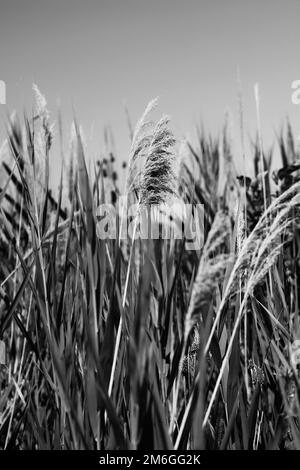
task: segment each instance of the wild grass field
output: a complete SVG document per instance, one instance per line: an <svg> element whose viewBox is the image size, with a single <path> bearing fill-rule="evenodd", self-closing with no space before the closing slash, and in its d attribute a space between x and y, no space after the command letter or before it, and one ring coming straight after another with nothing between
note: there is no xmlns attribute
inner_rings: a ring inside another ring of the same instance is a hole
<svg viewBox="0 0 300 470"><path fill-rule="evenodd" d="M110 152L93 165L89 165L79 125L75 121L70 149L58 118L54 128L43 97L36 87L33 115L7 118L7 144L2 147L0 209L0 449L180 449L300 449L299 408L300 319L299 312L300 239L299 224L300 155L288 124L276 142L280 150L282 165L274 171L271 167L272 154L264 152L260 130L252 148L253 176L239 175L235 169L229 130L225 123L222 135L214 139L199 130L198 141L177 147L167 116L153 122L154 101L150 103L132 133L132 144L126 170L126 198L138 204L159 205L171 196L195 207L200 203L204 208L203 245L200 250L187 250L185 239L127 240L118 238L102 240L97 236L97 208L104 203L117 205L121 192L116 166L117 156ZM62 166L58 193L50 189L49 179L53 138L60 142ZM241 141L244 132L241 118Z"/></svg>

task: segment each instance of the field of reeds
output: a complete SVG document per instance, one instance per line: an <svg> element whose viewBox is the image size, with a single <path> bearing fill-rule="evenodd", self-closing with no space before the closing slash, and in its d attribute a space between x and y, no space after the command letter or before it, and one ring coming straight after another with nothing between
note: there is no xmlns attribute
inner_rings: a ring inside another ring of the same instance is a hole
<svg viewBox="0 0 300 470"><path fill-rule="evenodd" d="M142 239L100 238L97 233L98 209L102 204L116 205L124 190L119 187L117 156L111 152L90 166L79 123L74 121L71 144L68 148L59 117L54 128L43 97L36 87L33 115L7 118L7 141L2 147L1 166L0 219L0 449L134 449L142 450L241 449L300 449L299 408L300 319L299 312L300 241L299 220L300 157L289 123L277 139L282 161L281 168L271 169L272 154L264 153L260 129L252 147L253 173L251 177L236 173L227 123L221 135L215 139L199 130L197 141L178 146L167 116L153 122L154 101L150 103L131 133L132 144L126 167L126 198L134 204L158 207L171 197L204 210L201 249L188 250L186 239ZM59 143L62 165L58 192L50 188L49 175L54 139Z"/></svg>

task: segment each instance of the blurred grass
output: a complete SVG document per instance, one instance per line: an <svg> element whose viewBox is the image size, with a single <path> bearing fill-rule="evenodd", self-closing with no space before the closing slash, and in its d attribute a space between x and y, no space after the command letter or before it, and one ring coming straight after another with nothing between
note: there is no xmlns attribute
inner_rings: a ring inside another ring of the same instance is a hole
<svg viewBox="0 0 300 470"><path fill-rule="evenodd" d="M4 183L0 196L0 448L12 449L300 449L299 418L299 282L299 181L300 159L290 126L279 136L278 143L282 157L282 168L271 173L271 155L264 155L260 139L253 146L254 178L236 174L227 125L219 139L213 139L198 131L198 145L186 142L184 159L179 154L178 193L182 202L205 205L204 246L200 251L187 250L185 240L148 240L132 242L125 240L102 240L97 237L97 207L103 203L117 204L120 194L114 156L111 152L95 167L93 176L87 169L84 144L79 126L75 121L70 157L65 155L60 123L58 131L64 163L58 194L54 197L49 188L49 171L53 130L45 103L36 88L36 111L32 118L25 117L23 126L15 116L7 122L7 145L13 164L2 163ZM134 158L152 148L149 182L157 179L156 168L169 172L168 162L163 168L160 162L166 155L159 132L168 124L166 119L152 129L141 119L133 135ZM127 196L136 201L136 191ZM174 142L167 131L168 145ZM168 177L161 187L167 189ZM147 133L138 139L140 130Z"/></svg>

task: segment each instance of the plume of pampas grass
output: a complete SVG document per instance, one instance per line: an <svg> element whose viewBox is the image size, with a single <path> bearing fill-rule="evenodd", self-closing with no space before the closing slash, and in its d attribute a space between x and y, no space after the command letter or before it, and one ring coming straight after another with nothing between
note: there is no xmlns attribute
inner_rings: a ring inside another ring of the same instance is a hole
<svg viewBox="0 0 300 470"><path fill-rule="evenodd" d="M157 105L159 99L155 98L147 106L142 116L136 126L133 136L130 154L126 187L128 193L135 190L138 196L139 203L144 204L160 204L164 202L167 196L176 193L175 186L175 172L174 161L175 163L174 153L175 139L169 127L170 117L164 116L156 123L148 117Z"/></svg>
<svg viewBox="0 0 300 470"><path fill-rule="evenodd" d="M148 118L150 113L157 104L157 98L149 103L145 111L136 126L133 136L126 186L127 196L129 197L133 189L138 199L138 215L142 205L152 205L161 206L167 202L169 197L176 194L175 159L174 153L175 139L169 128L169 116L163 116L156 124ZM137 217L136 220L132 238L134 241L137 225ZM120 223L122 228L123 215Z"/></svg>
<svg viewBox="0 0 300 470"><path fill-rule="evenodd" d="M169 116L163 116L158 122L155 127L152 140L151 140L144 168L142 174L140 190L140 202L143 204L161 204L165 202L167 196L175 194L174 154L173 148L175 144L175 139L168 126L169 122Z"/></svg>
<svg viewBox="0 0 300 470"><path fill-rule="evenodd" d="M153 134L153 130L155 125L154 121L149 118L150 113L155 109L158 103L158 97L149 102L143 114L136 125L134 130L130 152L129 162L126 183L126 192L128 193L134 190L138 186L141 175L142 168L146 157L147 151L151 142Z"/></svg>
<svg viewBox="0 0 300 470"><path fill-rule="evenodd" d="M296 207L299 207L300 201L300 194L298 193L288 202L284 203L279 206L278 212L270 223L270 226L265 227L265 235L257 245L257 249L254 254L250 268L251 275L248 287L249 292L252 292L255 286L259 284L264 278L276 260L280 253L284 244L292 237L292 230L295 223L295 217L291 217L291 214Z"/></svg>
<svg viewBox="0 0 300 470"><path fill-rule="evenodd" d="M158 101L157 97L148 103L144 112L136 125L133 133L128 166L125 186L125 190L127 197L130 197L133 192L140 193L141 177L143 168L149 147L153 138L153 134L155 125L154 121L150 119L149 114L156 108ZM124 212L121 217L120 235L122 232ZM119 243L121 243L121 239L119 239Z"/></svg>
<svg viewBox="0 0 300 470"><path fill-rule="evenodd" d="M47 101L45 97L41 92L37 85L33 83L32 88L32 89L34 93L35 103L35 107L36 115L37 117L41 117L44 119L49 120L50 115L47 106Z"/></svg>
<svg viewBox="0 0 300 470"><path fill-rule="evenodd" d="M34 119L41 119L44 133L44 137L46 146L46 150L49 150L52 144L54 136L54 123L50 124L50 113L47 107L47 101L45 97L41 92L37 85L33 84L32 88L34 93L35 105L35 112Z"/></svg>

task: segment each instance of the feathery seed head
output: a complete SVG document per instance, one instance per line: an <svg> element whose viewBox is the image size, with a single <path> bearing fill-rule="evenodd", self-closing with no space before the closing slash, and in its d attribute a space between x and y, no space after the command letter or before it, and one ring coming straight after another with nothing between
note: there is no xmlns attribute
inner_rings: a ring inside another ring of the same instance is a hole
<svg viewBox="0 0 300 470"><path fill-rule="evenodd" d="M47 102L45 97L41 92L36 84L33 84L32 89L34 93L35 102L36 114L39 118L40 117L44 118L48 120L49 118L49 112L47 108Z"/></svg>
<svg viewBox="0 0 300 470"><path fill-rule="evenodd" d="M167 196L174 195L175 193L174 155L173 148L175 144L175 139L168 127L169 121L169 116L163 116L158 122L154 130L153 137L149 147L148 152L141 179L140 194L141 203L146 204L161 204L165 202Z"/></svg>

